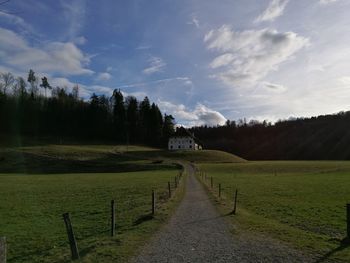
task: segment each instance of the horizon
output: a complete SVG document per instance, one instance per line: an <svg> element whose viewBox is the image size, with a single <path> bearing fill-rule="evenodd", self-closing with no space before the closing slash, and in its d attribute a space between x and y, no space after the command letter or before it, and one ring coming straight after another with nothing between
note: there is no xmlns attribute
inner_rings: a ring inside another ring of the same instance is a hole
<svg viewBox="0 0 350 263"><path fill-rule="evenodd" d="M51 85L71 88L77 83L80 87L80 95L87 100L93 93L110 96L114 89L121 89L125 95L131 95L140 99L146 96L159 105L162 112L173 115L179 125L187 127L205 125L212 126L225 124L226 120L246 119L273 122L295 118L304 118L337 113L350 110L348 102L349 95L350 75L348 71L350 55L348 45L350 38L346 31L350 21L346 11L350 3L343 0L318 0L308 1L276 0L224 1L219 4L208 1L158 1L151 3L134 0L125 2L108 1L104 4L82 0L66 1L22 1L10 0L0 5L0 71L26 76L31 67L40 77L47 76Z"/></svg>

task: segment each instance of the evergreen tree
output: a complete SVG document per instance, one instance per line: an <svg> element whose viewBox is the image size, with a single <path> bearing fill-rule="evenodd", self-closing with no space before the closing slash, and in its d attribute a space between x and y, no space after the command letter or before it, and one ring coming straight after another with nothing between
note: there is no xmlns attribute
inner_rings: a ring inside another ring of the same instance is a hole
<svg viewBox="0 0 350 263"><path fill-rule="evenodd" d="M37 79L35 75L35 72L31 69L30 68L28 75L27 81L30 83L31 87L30 93L32 98L36 95L37 91L37 87L36 82L37 84Z"/></svg>
<svg viewBox="0 0 350 263"><path fill-rule="evenodd" d="M137 136L138 120L139 122L138 102L136 98L131 96L130 96L126 98L126 106L127 126L127 136L129 140L129 142L136 142L140 139Z"/></svg>
<svg viewBox="0 0 350 263"><path fill-rule="evenodd" d="M116 138L119 142L125 142L126 138L126 115L124 103L124 99L123 95L120 90L114 90L112 98L113 108L113 122L114 130Z"/></svg>
<svg viewBox="0 0 350 263"><path fill-rule="evenodd" d="M40 80L42 80L42 84L41 82L40 87L44 88L45 92L45 97L47 97L47 89L52 89L52 88L48 82L48 81L47 77L44 77Z"/></svg>

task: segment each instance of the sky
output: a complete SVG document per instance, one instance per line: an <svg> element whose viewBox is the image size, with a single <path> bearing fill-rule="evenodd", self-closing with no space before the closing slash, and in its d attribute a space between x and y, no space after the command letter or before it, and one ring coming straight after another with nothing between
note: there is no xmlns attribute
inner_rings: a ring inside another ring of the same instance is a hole
<svg viewBox="0 0 350 263"><path fill-rule="evenodd" d="M111 95L114 89L120 89L126 96L130 95L142 100L145 95L159 105L163 113L172 114L179 125L189 126L200 125L223 125L227 120L250 119L275 121L292 117L308 117L350 110L350 18L348 14L350 1L346 0L178 0L105 0L101 1L75 0L12 0L0 5L0 72L11 72L25 77L30 68L39 76L47 76L51 85L70 88L77 83L80 87L80 96L88 100L92 93Z"/></svg>

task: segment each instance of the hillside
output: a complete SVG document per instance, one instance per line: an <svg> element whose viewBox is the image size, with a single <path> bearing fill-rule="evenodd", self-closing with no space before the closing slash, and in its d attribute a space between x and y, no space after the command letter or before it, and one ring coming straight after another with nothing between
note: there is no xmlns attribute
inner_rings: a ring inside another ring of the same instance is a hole
<svg viewBox="0 0 350 263"><path fill-rule="evenodd" d="M334 115L327 115L309 118L302 118L284 121L280 121L273 125L265 122L261 123L256 121L252 121L248 123L242 122L238 123L230 122L226 126L216 127L198 127L191 129L201 141L203 141L205 148L221 150L237 154L248 160L350 160L350 112L342 112Z"/></svg>
<svg viewBox="0 0 350 263"><path fill-rule="evenodd" d="M11 173L15 172L32 173L60 173L93 172L114 172L137 171L160 169L169 169L174 168L172 160L185 160L195 162L210 162L214 163L241 162L244 160L234 155L220 151L207 150L201 151L179 151L171 152L164 150L143 146L126 146L104 145L42 145L38 146L31 146L4 148L0 149L0 173Z"/></svg>

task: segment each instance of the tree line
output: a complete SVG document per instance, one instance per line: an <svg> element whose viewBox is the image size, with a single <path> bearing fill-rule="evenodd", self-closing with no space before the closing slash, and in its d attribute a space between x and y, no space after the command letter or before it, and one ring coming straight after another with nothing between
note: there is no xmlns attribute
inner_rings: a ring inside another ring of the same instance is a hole
<svg viewBox="0 0 350 263"><path fill-rule="evenodd" d="M146 97L141 101L132 96L124 97L122 91L115 89L112 96L92 94L89 100L84 100L79 97L79 86L75 85L69 92L67 87L52 87L46 77L39 79L34 71L30 69L27 79L16 77L10 73L0 73L0 134L7 137L16 136L57 138L61 140L65 138L86 140L107 141L119 143L138 143L157 146L166 145L168 138L174 133L175 119L170 115L162 114L158 106Z"/></svg>
<svg viewBox="0 0 350 263"><path fill-rule="evenodd" d="M236 154L249 160L350 160L350 111L329 115L322 115L317 117L305 118L297 118L279 121L274 124L269 123L265 121L261 122L253 120L249 122L245 120L240 120L237 122L228 120L224 126L212 127L203 126L201 127L194 127L190 130L204 143L205 148L222 150Z"/></svg>

